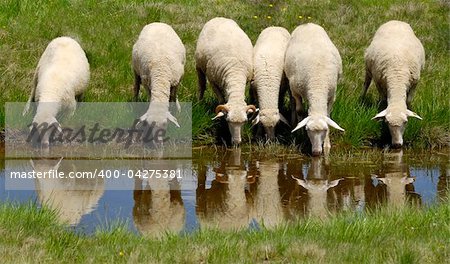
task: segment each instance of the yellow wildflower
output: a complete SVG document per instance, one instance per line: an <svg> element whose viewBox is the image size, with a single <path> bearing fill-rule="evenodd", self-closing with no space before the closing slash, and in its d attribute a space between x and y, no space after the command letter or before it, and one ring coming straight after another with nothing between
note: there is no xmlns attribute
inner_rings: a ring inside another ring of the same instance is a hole
<svg viewBox="0 0 450 264"><path fill-rule="evenodd" d="M269 7L273 7L273 4L269 4Z"/></svg>
<svg viewBox="0 0 450 264"><path fill-rule="evenodd" d="M306 18L311 19L311 17L309 16Z"/></svg>
<svg viewBox="0 0 450 264"><path fill-rule="evenodd" d="M256 19L259 17L256 15L254 15L253 18Z"/></svg>
<svg viewBox="0 0 450 264"><path fill-rule="evenodd" d="M297 17L300 19L304 18L300 15L300 16Z"/></svg>
<svg viewBox="0 0 450 264"><path fill-rule="evenodd" d="M272 17L271 16L267 16L267 19L271 19Z"/></svg>
<svg viewBox="0 0 450 264"><path fill-rule="evenodd" d="M120 251L119 254L120 256L124 256L124 252Z"/></svg>

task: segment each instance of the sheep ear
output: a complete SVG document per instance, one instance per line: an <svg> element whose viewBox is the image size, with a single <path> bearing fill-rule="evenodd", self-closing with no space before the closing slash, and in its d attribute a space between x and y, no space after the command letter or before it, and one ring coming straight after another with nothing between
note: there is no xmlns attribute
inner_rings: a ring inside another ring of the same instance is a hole
<svg viewBox="0 0 450 264"><path fill-rule="evenodd" d="M280 118L280 122L281 121L289 127L290 127L290 125L288 121L287 120L283 115L279 114Z"/></svg>
<svg viewBox="0 0 450 264"><path fill-rule="evenodd" d="M402 183L405 184L410 184L414 182L415 180L415 178L409 177L403 177L401 180Z"/></svg>
<svg viewBox="0 0 450 264"><path fill-rule="evenodd" d="M299 185L306 189L308 189L308 185L305 180L296 178L292 176L291 177L296 180Z"/></svg>
<svg viewBox="0 0 450 264"><path fill-rule="evenodd" d="M213 118L211 119L214 120L218 118L223 117L225 114L222 112L221 112L217 113L217 115Z"/></svg>
<svg viewBox="0 0 450 264"><path fill-rule="evenodd" d="M61 157L58 161L57 163L54 167L54 169L58 169L63 159L63 157Z"/></svg>
<svg viewBox="0 0 450 264"><path fill-rule="evenodd" d="M27 102L22 113L22 116L24 116L28 114L30 109L31 101L30 99L28 102L27 100Z"/></svg>
<svg viewBox="0 0 450 264"><path fill-rule="evenodd" d="M326 119L326 123L332 127L336 129L344 132L345 130L341 127L335 122L330 118L328 116Z"/></svg>
<svg viewBox="0 0 450 264"><path fill-rule="evenodd" d="M259 114L252 120L251 124L252 122L252 127L258 124L260 120L260 118Z"/></svg>
<svg viewBox="0 0 450 264"><path fill-rule="evenodd" d="M335 180L334 180L329 183L327 187L327 189L330 188L332 188L338 185L341 180L343 180L343 178Z"/></svg>
<svg viewBox="0 0 450 264"><path fill-rule="evenodd" d="M60 126L59 122L55 121L57 122L52 123L51 126L54 126L57 130L57 131L61 133L62 131L61 124Z"/></svg>
<svg viewBox="0 0 450 264"><path fill-rule="evenodd" d="M409 117L414 117L420 119L418 120L422 120L422 119L419 115L412 111L408 110L407 109L406 115Z"/></svg>
<svg viewBox="0 0 450 264"><path fill-rule="evenodd" d="M180 113L181 113L181 106L178 100L178 97L176 100L176 104L177 112Z"/></svg>
<svg viewBox="0 0 450 264"><path fill-rule="evenodd" d="M146 122L147 117L147 113L146 113L139 118L137 123L135 124L135 128L137 129L141 129L144 124L145 120Z"/></svg>
<svg viewBox="0 0 450 264"><path fill-rule="evenodd" d="M384 118L386 116L387 110L388 109L386 109L382 111L373 117L372 120L377 119Z"/></svg>
<svg viewBox="0 0 450 264"><path fill-rule="evenodd" d="M169 112L167 112L167 119L173 123L178 127L180 127L180 126L176 118Z"/></svg>
<svg viewBox="0 0 450 264"><path fill-rule="evenodd" d="M137 129L141 129L144 123L144 119L143 121L140 117L140 120L139 118L137 123L136 121L135 128Z"/></svg>
<svg viewBox="0 0 450 264"><path fill-rule="evenodd" d="M306 125L310 118L309 116L307 117L300 122L298 124L291 132L292 133Z"/></svg>
<svg viewBox="0 0 450 264"><path fill-rule="evenodd" d="M37 123L33 122L33 123L28 125L27 128L28 126L30 133L32 131L34 127L37 127Z"/></svg>
<svg viewBox="0 0 450 264"><path fill-rule="evenodd" d="M377 178L379 182L381 182L386 185L388 182L389 181L385 178Z"/></svg>

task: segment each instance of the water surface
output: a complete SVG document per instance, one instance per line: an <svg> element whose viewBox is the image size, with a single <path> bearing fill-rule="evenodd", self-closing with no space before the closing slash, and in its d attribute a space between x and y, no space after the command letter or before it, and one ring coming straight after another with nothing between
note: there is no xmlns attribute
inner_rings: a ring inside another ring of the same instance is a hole
<svg viewBox="0 0 450 264"><path fill-rule="evenodd" d="M21 202L36 201L39 205L46 201L49 206L58 210L60 220L69 223L78 232L91 233L98 227L107 227L118 220L126 223L131 231L159 237L167 232L191 232L199 228L218 228L224 230L270 227L310 216L328 218L339 212L348 211L362 214L368 209L383 206L398 208L408 205L424 207L437 203L447 195L450 183L448 154L419 154L398 152L363 155L359 158L337 157L327 160L296 155L272 155L247 149L220 149L200 148L193 150L192 164L183 167L183 179L157 180L128 179L134 187L123 190L111 190L109 183L103 179L83 179L64 181L49 181L35 180L33 190L5 190L6 173L3 167L0 176L0 199ZM64 160L65 165L56 165L59 160L23 160L24 166L36 169L50 168L56 166L60 169L81 170L79 161ZM128 160L115 162L123 169Z"/></svg>

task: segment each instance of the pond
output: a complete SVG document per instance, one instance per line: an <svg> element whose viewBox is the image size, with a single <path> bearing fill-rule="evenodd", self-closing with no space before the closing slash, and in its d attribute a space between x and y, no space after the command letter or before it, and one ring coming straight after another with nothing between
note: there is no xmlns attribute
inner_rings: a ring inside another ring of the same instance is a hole
<svg viewBox="0 0 450 264"><path fill-rule="evenodd" d="M118 221L126 224L130 231L158 237L168 232L183 233L211 227L227 230L265 227L270 228L282 223L295 221L310 216L322 218L332 217L336 213L348 211L363 214L368 210L383 206L397 208L407 205L426 207L437 203L447 195L450 183L449 155L444 153L384 152L354 155L337 155L328 160L292 154L275 154L267 150L210 148L194 148L191 159L176 163L182 172L172 179L137 179L136 169L145 166L142 161L128 160L114 160L100 166L111 166L120 172L134 170L134 175L120 179L61 179L53 180L33 179L23 188L11 189L7 179L13 170L26 171L56 169L60 172L72 170L82 171L86 168L82 161L66 159L46 160L6 160L0 175L0 200L24 202L35 201L39 204L45 202L51 207L58 210L60 220L69 223L77 232L91 233L98 227L105 228Z"/></svg>

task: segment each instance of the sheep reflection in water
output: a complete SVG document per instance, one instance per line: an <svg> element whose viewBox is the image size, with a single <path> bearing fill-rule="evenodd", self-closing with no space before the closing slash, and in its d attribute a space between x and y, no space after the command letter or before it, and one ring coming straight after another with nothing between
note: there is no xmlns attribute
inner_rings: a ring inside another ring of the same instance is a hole
<svg viewBox="0 0 450 264"><path fill-rule="evenodd" d="M134 224L138 231L147 236L160 237L167 233L178 233L184 228L185 213L179 183L176 179L150 178L144 182L139 179L135 179L135 189L133 193L134 200L133 215Z"/></svg>
<svg viewBox="0 0 450 264"><path fill-rule="evenodd" d="M328 195L328 190L332 188L337 186L342 179L343 178L329 181L330 174L326 167L321 158L317 157L313 157L311 161L310 167L309 167L306 179L302 179L296 178L298 184L304 188L308 191L309 200L307 204L307 211L310 216L315 216L321 218L326 218L329 214L327 199Z"/></svg>
<svg viewBox="0 0 450 264"><path fill-rule="evenodd" d="M97 177L92 179L84 178L40 178L36 178L35 185L37 196L41 204L44 204L50 208L56 210L60 221L72 225L77 225L80 221L83 215L88 214L94 210L104 192L104 182L102 178ZM43 173L52 170L57 170L67 176L70 172L83 171L89 171L88 167L89 163L78 162L76 163L72 160L64 160L61 157L59 160L43 159L33 159L29 161L34 171Z"/></svg>
<svg viewBox="0 0 450 264"><path fill-rule="evenodd" d="M410 170L408 165L403 160L403 151L398 151L384 154L384 160L380 172L372 177L376 184L382 184L385 188L387 205L394 208L403 207L408 201L420 204L420 195L414 192L414 187L413 183L415 179L410 176Z"/></svg>
<svg viewBox="0 0 450 264"><path fill-rule="evenodd" d="M243 228L247 227L250 221L249 210L249 203L246 201L249 194L249 186L254 180L254 176L250 176L245 166L241 161L241 149L236 148L227 151L220 167L214 169L215 177L211 184L211 188L206 189L206 177L207 171L205 167L199 168L198 178L197 199L197 213L198 219L202 228L218 228L224 230L230 230Z"/></svg>

